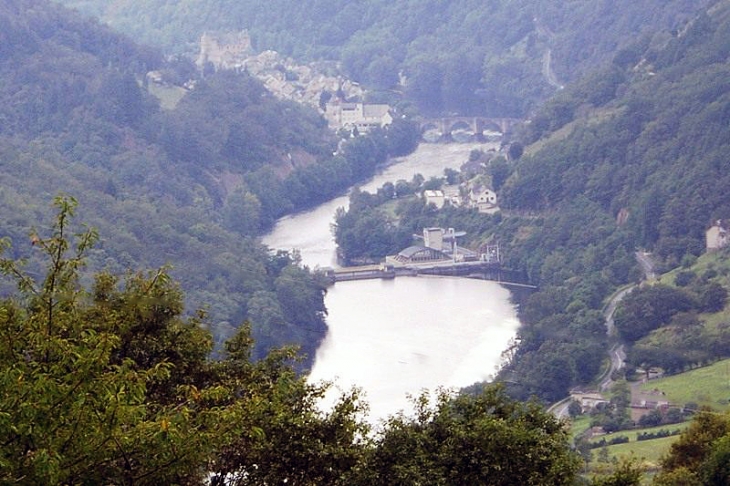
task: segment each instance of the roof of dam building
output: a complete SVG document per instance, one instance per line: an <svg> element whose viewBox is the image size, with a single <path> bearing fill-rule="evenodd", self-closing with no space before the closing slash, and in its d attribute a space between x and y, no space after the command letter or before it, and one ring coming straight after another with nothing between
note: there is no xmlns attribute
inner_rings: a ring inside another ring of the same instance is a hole
<svg viewBox="0 0 730 486"><path fill-rule="evenodd" d="M435 249L422 246L411 246L398 253L398 254L395 258L396 260L404 263L418 261L430 261L447 260L451 258L444 253Z"/></svg>

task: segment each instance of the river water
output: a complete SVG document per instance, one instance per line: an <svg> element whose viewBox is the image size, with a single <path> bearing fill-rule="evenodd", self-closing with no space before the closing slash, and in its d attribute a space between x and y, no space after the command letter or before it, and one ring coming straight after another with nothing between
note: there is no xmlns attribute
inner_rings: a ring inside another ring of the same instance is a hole
<svg viewBox="0 0 730 486"><path fill-rule="evenodd" d="M329 289L326 298L328 334L318 350L310 376L310 380L334 380L337 387L345 391L354 385L361 388L370 407L370 418L374 423L402 410L411 411L408 395L415 396L422 391L465 386L491 378L499 364L502 351L507 348L519 325L508 291L494 282L452 277L399 277L393 280L369 280L338 283ZM262 242L272 248L299 251L304 264L312 268L336 266L335 245L330 229L336 208L347 207L348 199L344 195L309 211L281 219ZM494 144L421 144L414 154L397 160L361 188L373 192L387 181L395 183L399 179L410 180L416 172L427 178L442 175L445 168L457 169L468 157L471 150L493 148Z"/></svg>

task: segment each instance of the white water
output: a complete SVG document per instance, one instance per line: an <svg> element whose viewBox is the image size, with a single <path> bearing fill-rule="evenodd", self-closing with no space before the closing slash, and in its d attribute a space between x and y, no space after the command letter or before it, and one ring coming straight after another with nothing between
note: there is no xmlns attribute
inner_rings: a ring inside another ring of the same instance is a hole
<svg viewBox="0 0 730 486"><path fill-rule="evenodd" d="M502 351L507 348L519 325L508 291L494 282L448 277L399 277L394 280L374 280L337 283L326 295L328 335L318 350L310 380L334 380L343 391L355 385L362 389L370 406L370 417L374 422L402 410L411 411L407 396L442 387L461 387L488 379L496 371ZM304 264L313 267L335 266L335 246L330 229L336 207L347 207L347 197L342 197L307 212L283 218L263 242L273 248L300 250ZM494 145L464 144L438 145L422 144L416 152L389 167L362 188L373 191L387 181L410 180L416 172L427 178L442 175L445 168L457 168L468 159L469 153L474 148L488 149Z"/></svg>

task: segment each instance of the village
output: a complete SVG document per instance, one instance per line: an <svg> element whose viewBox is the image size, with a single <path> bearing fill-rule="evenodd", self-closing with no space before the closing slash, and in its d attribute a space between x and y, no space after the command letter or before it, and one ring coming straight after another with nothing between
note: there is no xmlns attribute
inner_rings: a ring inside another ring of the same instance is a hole
<svg viewBox="0 0 730 486"><path fill-rule="evenodd" d="M199 49L195 62L198 72L204 76L219 71L230 71L249 74L260 81L267 91L278 99L292 101L315 108L326 120L330 129L344 137L364 134L375 128L384 128L392 123L396 114L394 108L388 104L368 102L365 89L342 74L338 63L330 61L319 61L303 65L273 50L255 51L248 31L235 32L206 32L200 38ZM447 117L434 120L420 119L423 140L428 142L449 141L467 142L475 138L488 141L500 141L504 132L520 120L510 119L493 119L476 117ZM177 100L186 92L195 89L196 81L190 80L179 86L173 86L161 71L150 71L146 77L146 82L151 86L159 88L177 88ZM399 81L403 86L408 81L402 76Z"/></svg>

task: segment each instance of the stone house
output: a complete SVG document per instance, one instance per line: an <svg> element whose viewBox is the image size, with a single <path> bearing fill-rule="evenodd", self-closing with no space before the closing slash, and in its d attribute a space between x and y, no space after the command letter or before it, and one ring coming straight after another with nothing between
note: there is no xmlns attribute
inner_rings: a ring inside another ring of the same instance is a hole
<svg viewBox="0 0 730 486"><path fill-rule="evenodd" d="M365 133L376 127L384 127L393 123L393 118L390 112L391 108L386 104L371 104L342 102L338 100L337 101L326 104L325 118L332 129L337 130L344 128L351 130L357 128L358 132Z"/></svg>
<svg viewBox="0 0 730 486"><path fill-rule="evenodd" d="M216 70L223 69L232 69L238 66L249 55L253 52L250 36L246 30L238 33L205 33L201 36L200 45L200 51L196 63L201 70L208 62L212 64Z"/></svg>
<svg viewBox="0 0 730 486"><path fill-rule="evenodd" d="M491 189L483 187L475 187L471 189L469 197L472 205L478 208L480 213L491 214L498 212L499 208L497 204L497 193Z"/></svg>

